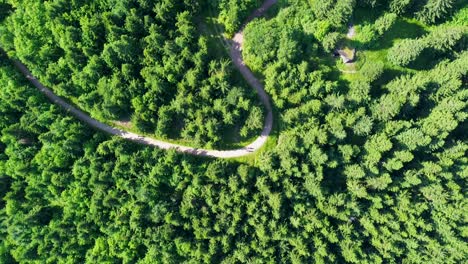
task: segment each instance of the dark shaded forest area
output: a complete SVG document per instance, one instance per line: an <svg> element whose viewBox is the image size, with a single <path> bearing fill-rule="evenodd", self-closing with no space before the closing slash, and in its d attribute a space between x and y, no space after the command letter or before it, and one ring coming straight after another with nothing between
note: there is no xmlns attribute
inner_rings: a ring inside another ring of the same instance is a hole
<svg viewBox="0 0 468 264"><path fill-rule="evenodd" d="M468 151L467 133L468 101L468 7L466 1L446 0L308 0L282 0L269 12L268 17L255 20L245 28L244 57L249 67L263 79L276 111L276 145L256 154L254 162L207 159L133 144L90 129L47 100L15 69L5 55L0 56L0 263L410 263L465 263L468 255L467 203ZM262 2L225 0L209 2L190 0L179 1L159 0L65 1L9 0L0 4L0 45L12 56L26 63L40 79L60 95L100 118L120 119L130 116L139 129L169 136L180 126L181 136L203 145L222 144L222 129L245 126L263 116L251 117L253 112L262 113L250 88L240 80L229 62L210 53L208 41L198 30L197 20L204 16L204 8L215 10L227 36L236 31L243 21ZM338 47L357 47L358 55L351 72L330 54ZM350 23L355 25L356 37L345 37ZM186 125L171 124L180 117ZM249 133L258 133L257 127L249 127Z"/></svg>

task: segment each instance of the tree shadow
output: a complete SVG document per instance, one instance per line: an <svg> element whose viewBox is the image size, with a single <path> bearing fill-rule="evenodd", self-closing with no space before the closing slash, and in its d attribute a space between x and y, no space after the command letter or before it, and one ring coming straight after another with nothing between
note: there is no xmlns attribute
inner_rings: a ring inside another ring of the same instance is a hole
<svg viewBox="0 0 468 264"><path fill-rule="evenodd" d="M0 22L2 22L12 13L13 9L13 8L10 4L6 3L0 3Z"/></svg>
<svg viewBox="0 0 468 264"><path fill-rule="evenodd" d="M167 129L160 130L156 129L155 134L160 137L165 138L172 140L179 140L183 139L182 134L182 132L186 126L187 123L186 120L187 117L182 114L178 113L174 113L171 117Z"/></svg>
<svg viewBox="0 0 468 264"><path fill-rule="evenodd" d="M440 62L441 58L441 52L439 52L435 50L430 48L425 48L421 53L417 58L417 59L411 62L407 67L408 68L418 70L420 71L425 70L429 70L433 68Z"/></svg>
<svg viewBox="0 0 468 264"><path fill-rule="evenodd" d="M468 131L468 120L466 120L461 123L460 123L456 129L452 131L451 135L452 135L453 140L459 140L463 142L466 142L468 135L466 131Z"/></svg>
<svg viewBox="0 0 468 264"><path fill-rule="evenodd" d="M368 50L375 50L388 49L394 46L395 41L399 39L414 39L423 36L427 33L426 29L421 25L415 22L412 22L408 20L399 18L395 22L391 28L381 36L378 40L366 45Z"/></svg>
<svg viewBox="0 0 468 264"><path fill-rule="evenodd" d="M359 7L355 9L352 17L352 21L357 24L369 24L374 22L384 13L385 9L386 8L371 8L372 12L369 12L369 7Z"/></svg>
<svg viewBox="0 0 468 264"><path fill-rule="evenodd" d="M384 72L381 74L379 78L375 81L374 82L370 93L373 98L379 97L382 94L381 90L380 88L377 92L375 87L379 87L383 86L393 80L405 74L406 74L406 72L402 70L391 68L385 68Z"/></svg>
<svg viewBox="0 0 468 264"><path fill-rule="evenodd" d="M451 61L455 59L457 52L463 52L463 48L458 49L454 49L451 51L441 51L430 47L423 50L419 56L406 67L408 68L421 71L424 70L430 70L434 68L444 60L448 59Z"/></svg>

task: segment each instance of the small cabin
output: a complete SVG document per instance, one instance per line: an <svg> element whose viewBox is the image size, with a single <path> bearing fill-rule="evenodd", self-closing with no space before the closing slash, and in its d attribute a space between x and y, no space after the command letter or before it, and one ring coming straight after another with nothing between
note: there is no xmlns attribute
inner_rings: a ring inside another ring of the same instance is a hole
<svg viewBox="0 0 468 264"><path fill-rule="evenodd" d="M334 52L334 56L339 57L337 56L341 57L342 60L344 64L351 63L355 61L356 55L356 49L350 49L347 48L343 49L338 49Z"/></svg>

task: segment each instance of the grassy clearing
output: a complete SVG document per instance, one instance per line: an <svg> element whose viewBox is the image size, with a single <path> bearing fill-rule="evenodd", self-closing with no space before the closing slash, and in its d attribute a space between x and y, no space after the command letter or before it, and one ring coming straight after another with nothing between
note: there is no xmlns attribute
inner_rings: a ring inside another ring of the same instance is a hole
<svg viewBox="0 0 468 264"><path fill-rule="evenodd" d="M258 167L259 163L261 162L260 158L262 155L264 153L275 148L277 144L278 137L275 133L275 135L271 134L264 146L255 152L249 155L237 158L228 159L231 161L245 164L251 166Z"/></svg>
<svg viewBox="0 0 468 264"><path fill-rule="evenodd" d="M382 85L399 75L409 73L413 73L417 69L422 69L431 63L431 56L421 56L421 59L416 61L408 67L402 67L396 66L388 61L387 56L389 49L402 40L408 38L418 38L424 36L428 31L429 27L414 19L404 18L398 18L395 23L390 29L377 39L366 43L360 35L363 29L368 25L373 23L379 17L379 11L371 14L358 11L355 16L355 23L356 37L353 39L345 39L341 45L350 48L357 48L357 53L356 62L353 64L345 65L339 60L335 60L334 66L341 71L341 75L340 79L348 81L352 81L362 77L359 72L360 68L368 62L383 62L384 66L384 73L381 78L377 81L377 85Z"/></svg>

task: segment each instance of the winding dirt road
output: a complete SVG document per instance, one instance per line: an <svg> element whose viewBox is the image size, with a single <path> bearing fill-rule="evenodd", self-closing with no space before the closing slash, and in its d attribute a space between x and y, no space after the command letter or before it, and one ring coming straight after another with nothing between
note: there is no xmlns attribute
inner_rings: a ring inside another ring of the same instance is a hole
<svg viewBox="0 0 468 264"><path fill-rule="evenodd" d="M82 121L97 129L105 132L131 141L150 146L154 146L163 149L174 149L178 152L201 156L219 158L232 158L245 156L260 149L266 142L268 137L271 132L273 123L273 114L269 96L265 92L264 87L248 68L242 58L243 30L248 23L254 19L261 16L272 6L278 1L276 0L266 0L263 5L252 13L230 43L230 55L234 64L246 80L257 92L267 111L264 127L260 136L254 141L247 146L240 149L232 150L213 150L199 149L158 140L115 128L91 118L88 114L71 105L55 94L41 83L31 73L25 65L18 61L14 61L14 64L35 87L53 102L72 114Z"/></svg>

